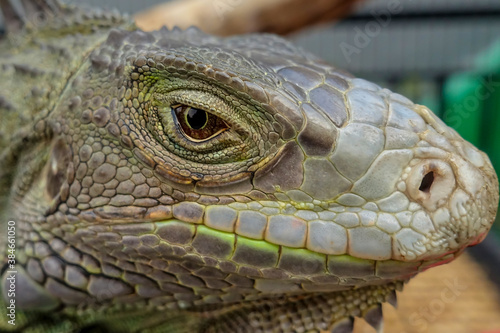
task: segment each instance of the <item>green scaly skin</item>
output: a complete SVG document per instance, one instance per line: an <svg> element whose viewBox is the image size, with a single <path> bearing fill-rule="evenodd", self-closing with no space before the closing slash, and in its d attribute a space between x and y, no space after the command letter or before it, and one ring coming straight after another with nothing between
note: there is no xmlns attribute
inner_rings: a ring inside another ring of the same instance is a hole
<svg viewBox="0 0 500 333"><path fill-rule="evenodd" d="M282 39L267 34L225 38L209 37L196 29L143 32L122 16L87 12L42 1L32 2L27 14L44 14L48 20L42 25L27 24L20 32L12 31L21 22L15 15L7 16L11 32L0 46L0 193L2 234L7 234L8 221L15 221L15 298L9 295L10 266L7 237L0 237L2 298L6 302L16 299L16 326L10 325L6 305L1 307L0 332L351 332L354 316L363 317L379 331L382 326L381 302L395 302L395 292L410 278L425 269L451 261L466 248L483 240L494 219L498 201L498 181L487 156L459 137L428 109L380 87L336 69ZM179 105L195 108L219 124L211 138L195 141L175 111ZM0 0L5 13L10 12L7 0Z"/></svg>

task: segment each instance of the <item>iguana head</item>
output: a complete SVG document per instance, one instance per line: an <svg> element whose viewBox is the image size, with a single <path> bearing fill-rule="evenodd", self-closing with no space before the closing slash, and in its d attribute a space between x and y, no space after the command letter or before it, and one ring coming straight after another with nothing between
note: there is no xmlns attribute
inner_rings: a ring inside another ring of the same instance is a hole
<svg viewBox="0 0 500 333"><path fill-rule="evenodd" d="M193 200L173 199L189 211L189 201L202 204L198 221L216 230L231 232L270 243L335 255L346 254L363 259L412 261L434 258L460 250L484 237L494 218L498 199L497 179L487 156L465 141L436 117L430 110L386 89L338 71L283 40L273 36L255 36L220 39L207 36L195 30L181 31L165 31L151 33L114 31L103 45L93 53L79 83L82 87L99 85L102 90L87 88L88 96L69 94L88 105L78 108L75 117L81 128L103 129L134 156L125 158L129 162L135 160L175 191L194 194ZM267 222L262 224L238 218L244 210L256 212L262 209L248 208L249 202L268 202L274 210L262 216ZM118 161L87 170L109 176L101 182L113 181ZM86 159L106 154L87 143L75 149ZM200 202L198 195L228 198L224 205ZM211 218L206 209L216 215L227 214L234 217L232 222L220 222ZM107 99L110 105L91 105L95 98L101 102ZM108 205L103 204L81 212L93 212ZM93 131L88 134L95 141Z"/></svg>
<svg viewBox="0 0 500 333"><path fill-rule="evenodd" d="M369 288L407 279L428 267L451 260L465 248L482 240L494 221L498 202L498 182L488 157L463 139L424 106L416 105L404 97L338 70L280 38L266 34L217 39L195 30L163 30L155 32L112 30L74 73L53 109L33 126L34 130L50 134L50 148L46 150L39 173L30 178L33 168L23 168L13 186L9 214L32 232L24 234L27 278L34 285L45 280L44 295L55 300L53 304L84 304L91 309L94 301L107 306L136 299L149 308L193 309L206 304L240 304L261 314L264 300L279 296L341 291L348 297L354 288ZM68 295L63 284L70 285L74 293ZM378 298L368 292L370 302ZM58 282L47 287L50 278ZM281 311L291 311L285 304Z"/></svg>
<svg viewBox="0 0 500 333"><path fill-rule="evenodd" d="M394 279L394 273L384 277L381 266L409 262L410 270L400 270L398 278L407 277L430 265L450 260L467 246L479 242L489 229L495 216L498 199L497 179L487 156L465 141L427 109L376 85L336 70L282 39L272 36L251 36L220 39L192 29L186 31L132 32L115 30L91 55L62 97L62 101L46 121L56 137L43 179L53 216L65 218L50 227L66 224L69 216L77 229L86 230L85 237L71 237L73 246L80 247L91 231L95 251L106 252L107 236L102 238L91 230L107 227L129 259L135 260L146 255L137 253L141 237L129 244L116 229L154 222L150 235L149 260L164 256L161 244L171 250L179 245L188 257L201 258L208 257L253 271L243 276L261 276L264 285L279 275L279 281L298 278L310 281L323 276L346 277L354 262L367 266L361 280L347 285L365 285L380 279ZM348 262L342 270L337 261ZM336 280L333 289L345 284Z"/></svg>

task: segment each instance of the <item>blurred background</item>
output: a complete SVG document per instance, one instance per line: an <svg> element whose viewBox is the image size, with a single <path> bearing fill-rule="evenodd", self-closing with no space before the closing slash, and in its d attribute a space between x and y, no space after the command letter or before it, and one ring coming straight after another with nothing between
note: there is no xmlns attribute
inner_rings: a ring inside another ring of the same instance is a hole
<svg viewBox="0 0 500 333"><path fill-rule="evenodd" d="M337 11L306 19L291 27L280 29L275 27L287 20L288 11L282 11L271 17L273 22L256 27L256 31L287 32L286 37L335 66L346 70L359 77L365 78L406 96L417 103L426 105L466 139L487 153L500 175L500 0L417 0L380 0L350 1L338 0ZM467 251L468 254L448 265L431 270L412 280L401 296L398 311L384 307L386 314L386 332L410 333L417 332L440 332L487 333L500 332L500 221L499 217L485 242ZM133 15L144 12L136 18L141 27L154 29L153 16L165 13L159 19L160 24L197 24L214 33L230 34L234 31L223 23L232 14L246 15L258 21L263 18L247 9L263 1L235 0L204 0L202 7L193 6L190 11L188 3L201 1L185 1L181 12L173 7L160 7L145 12L150 7L168 2L164 0L79 0L79 4L83 3L93 7L115 8ZM312 11L309 6L324 5L325 1L291 1L298 11ZM372 328L357 323L356 332L374 332ZM453 300L442 298L445 293L454 296ZM217 15L210 17L209 8L216 10ZM321 20L321 25L310 24Z"/></svg>

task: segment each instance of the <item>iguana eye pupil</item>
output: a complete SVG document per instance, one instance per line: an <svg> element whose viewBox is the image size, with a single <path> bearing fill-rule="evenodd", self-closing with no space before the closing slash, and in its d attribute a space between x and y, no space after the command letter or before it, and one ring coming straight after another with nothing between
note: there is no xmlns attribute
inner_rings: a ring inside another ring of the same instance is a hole
<svg viewBox="0 0 500 333"><path fill-rule="evenodd" d="M187 124L193 129L195 130L199 130L206 126L208 118L207 113L205 111L194 108L189 107L187 112L185 113L186 115Z"/></svg>
<svg viewBox="0 0 500 333"><path fill-rule="evenodd" d="M178 125L179 125L182 132L189 140L197 142L205 141L214 137L230 127L221 118L214 115L213 114L200 109L181 104L172 107L176 116Z"/></svg>

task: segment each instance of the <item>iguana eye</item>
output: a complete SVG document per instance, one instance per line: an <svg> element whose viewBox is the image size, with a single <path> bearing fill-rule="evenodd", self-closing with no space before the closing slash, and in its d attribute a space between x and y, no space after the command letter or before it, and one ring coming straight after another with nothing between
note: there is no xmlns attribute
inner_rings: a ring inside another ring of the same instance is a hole
<svg viewBox="0 0 500 333"><path fill-rule="evenodd" d="M148 130L162 146L174 155L187 160L205 164L215 164L237 162L258 156L260 150L255 138L261 138L256 131L260 120L260 110L238 99L225 99L218 96L225 96L224 92L196 90L192 89L177 89L172 91L158 92L153 95L153 102L148 111L147 126Z"/></svg>
<svg viewBox="0 0 500 333"><path fill-rule="evenodd" d="M180 104L172 106L172 109L176 119L176 121L184 136L191 141L200 142L208 140L229 129L229 127L224 120L210 113L203 110L186 105Z"/></svg>

